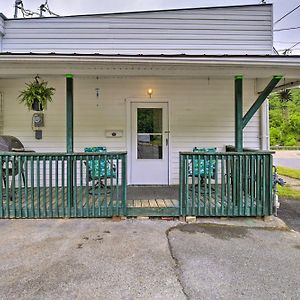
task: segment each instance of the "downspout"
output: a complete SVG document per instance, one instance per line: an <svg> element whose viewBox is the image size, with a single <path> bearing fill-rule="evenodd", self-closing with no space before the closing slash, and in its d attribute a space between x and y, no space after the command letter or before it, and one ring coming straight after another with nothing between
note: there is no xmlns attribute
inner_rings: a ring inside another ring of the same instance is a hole
<svg viewBox="0 0 300 300"><path fill-rule="evenodd" d="M270 133L269 124L269 103L267 98L266 100L261 107L260 112L260 149L262 150L269 151L270 147L270 138L269 131Z"/></svg>

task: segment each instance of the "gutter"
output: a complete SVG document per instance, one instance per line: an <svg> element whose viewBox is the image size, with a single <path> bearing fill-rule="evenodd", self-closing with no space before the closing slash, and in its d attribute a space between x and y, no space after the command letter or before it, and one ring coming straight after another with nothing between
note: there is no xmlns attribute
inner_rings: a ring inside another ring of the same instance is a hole
<svg viewBox="0 0 300 300"><path fill-rule="evenodd" d="M222 66L233 65L261 66L276 67L300 67L300 56L242 56L173 56L148 56L138 55L128 56L114 55L116 56L108 55L100 55L60 54L36 54L30 53L26 54L22 54L0 53L0 61L7 62L46 62L84 63L144 63L159 64L163 63L170 64L179 64L177 65L185 64L218 65Z"/></svg>

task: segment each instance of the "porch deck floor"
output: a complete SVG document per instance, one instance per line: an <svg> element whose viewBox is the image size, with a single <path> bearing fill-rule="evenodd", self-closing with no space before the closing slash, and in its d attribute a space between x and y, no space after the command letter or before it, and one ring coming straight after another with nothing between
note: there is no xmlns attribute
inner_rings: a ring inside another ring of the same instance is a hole
<svg viewBox="0 0 300 300"><path fill-rule="evenodd" d="M20 189L16 188L14 194L10 190L9 195L9 202L6 201L6 190L3 188L3 196L0 206L5 208L14 206L23 208L30 207L44 207L48 209L51 207L66 207L67 201L67 189L62 187L56 188L45 188L41 187L40 189L36 188L28 188L25 194L25 188ZM129 186L127 190L127 207L142 208L163 208L178 207L179 205L178 190L179 186ZM78 207L83 207L116 206L116 193L99 193L95 190L94 195L85 187L77 187L74 191L74 200ZM119 200L121 203L121 192L119 188ZM111 196L114 199L111 201Z"/></svg>
<svg viewBox="0 0 300 300"><path fill-rule="evenodd" d="M12 206L21 208L32 207L43 207L47 209L67 207L67 189L62 187L56 188L47 188L35 189L28 188L26 194L24 187L20 190L16 187L14 195L10 192L9 201L6 201L6 194L4 189L3 191L4 197L0 201L0 207L12 209ZM127 190L127 208L179 208L179 187L175 185L173 186L129 186ZM94 195L90 194L88 189L85 187L77 187L74 191L74 203L77 208L96 207L112 207L121 206L121 190L119 187L119 197L114 189L111 193L102 194L95 191ZM195 202L193 204L194 207L203 207L208 205L212 208L222 206L221 191L219 188L216 196L216 191L211 193L210 198L208 194L201 193L199 198L196 196ZM246 208L251 206L251 201L250 196L246 199L242 199L241 203L245 204L247 202ZM223 200L223 205L227 205L228 200L226 195ZM237 205L237 203L231 203L231 207ZM256 199L251 199L254 203ZM116 200L118 197L118 205Z"/></svg>
<svg viewBox="0 0 300 300"><path fill-rule="evenodd" d="M179 207L179 185L173 185L171 186L129 186L127 196L128 207L143 208L164 208Z"/></svg>

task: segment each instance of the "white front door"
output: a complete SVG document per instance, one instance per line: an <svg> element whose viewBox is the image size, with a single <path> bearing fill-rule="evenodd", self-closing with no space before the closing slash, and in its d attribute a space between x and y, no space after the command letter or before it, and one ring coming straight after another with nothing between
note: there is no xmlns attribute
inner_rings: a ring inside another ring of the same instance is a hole
<svg viewBox="0 0 300 300"><path fill-rule="evenodd" d="M168 103L131 103L131 165L130 180L131 184L151 185L156 184L165 185L169 183L169 142L168 107Z"/></svg>

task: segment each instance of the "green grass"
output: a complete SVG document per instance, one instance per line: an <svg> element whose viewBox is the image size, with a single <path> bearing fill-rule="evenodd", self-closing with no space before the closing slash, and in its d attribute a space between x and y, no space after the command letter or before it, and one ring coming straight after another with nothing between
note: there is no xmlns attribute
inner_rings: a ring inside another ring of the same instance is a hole
<svg viewBox="0 0 300 300"><path fill-rule="evenodd" d="M278 185L278 187L277 192L279 197L284 198L289 198L300 199L300 191L293 189L292 188L288 186L284 186L284 187Z"/></svg>
<svg viewBox="0 0 300 300"><path fill-rule="evenodd" d="M299 179L300 181L300 170L296 169L288 168L280 166L278 166L277 169L278 174L285 176L287 176L292 178Z"/></svg>

